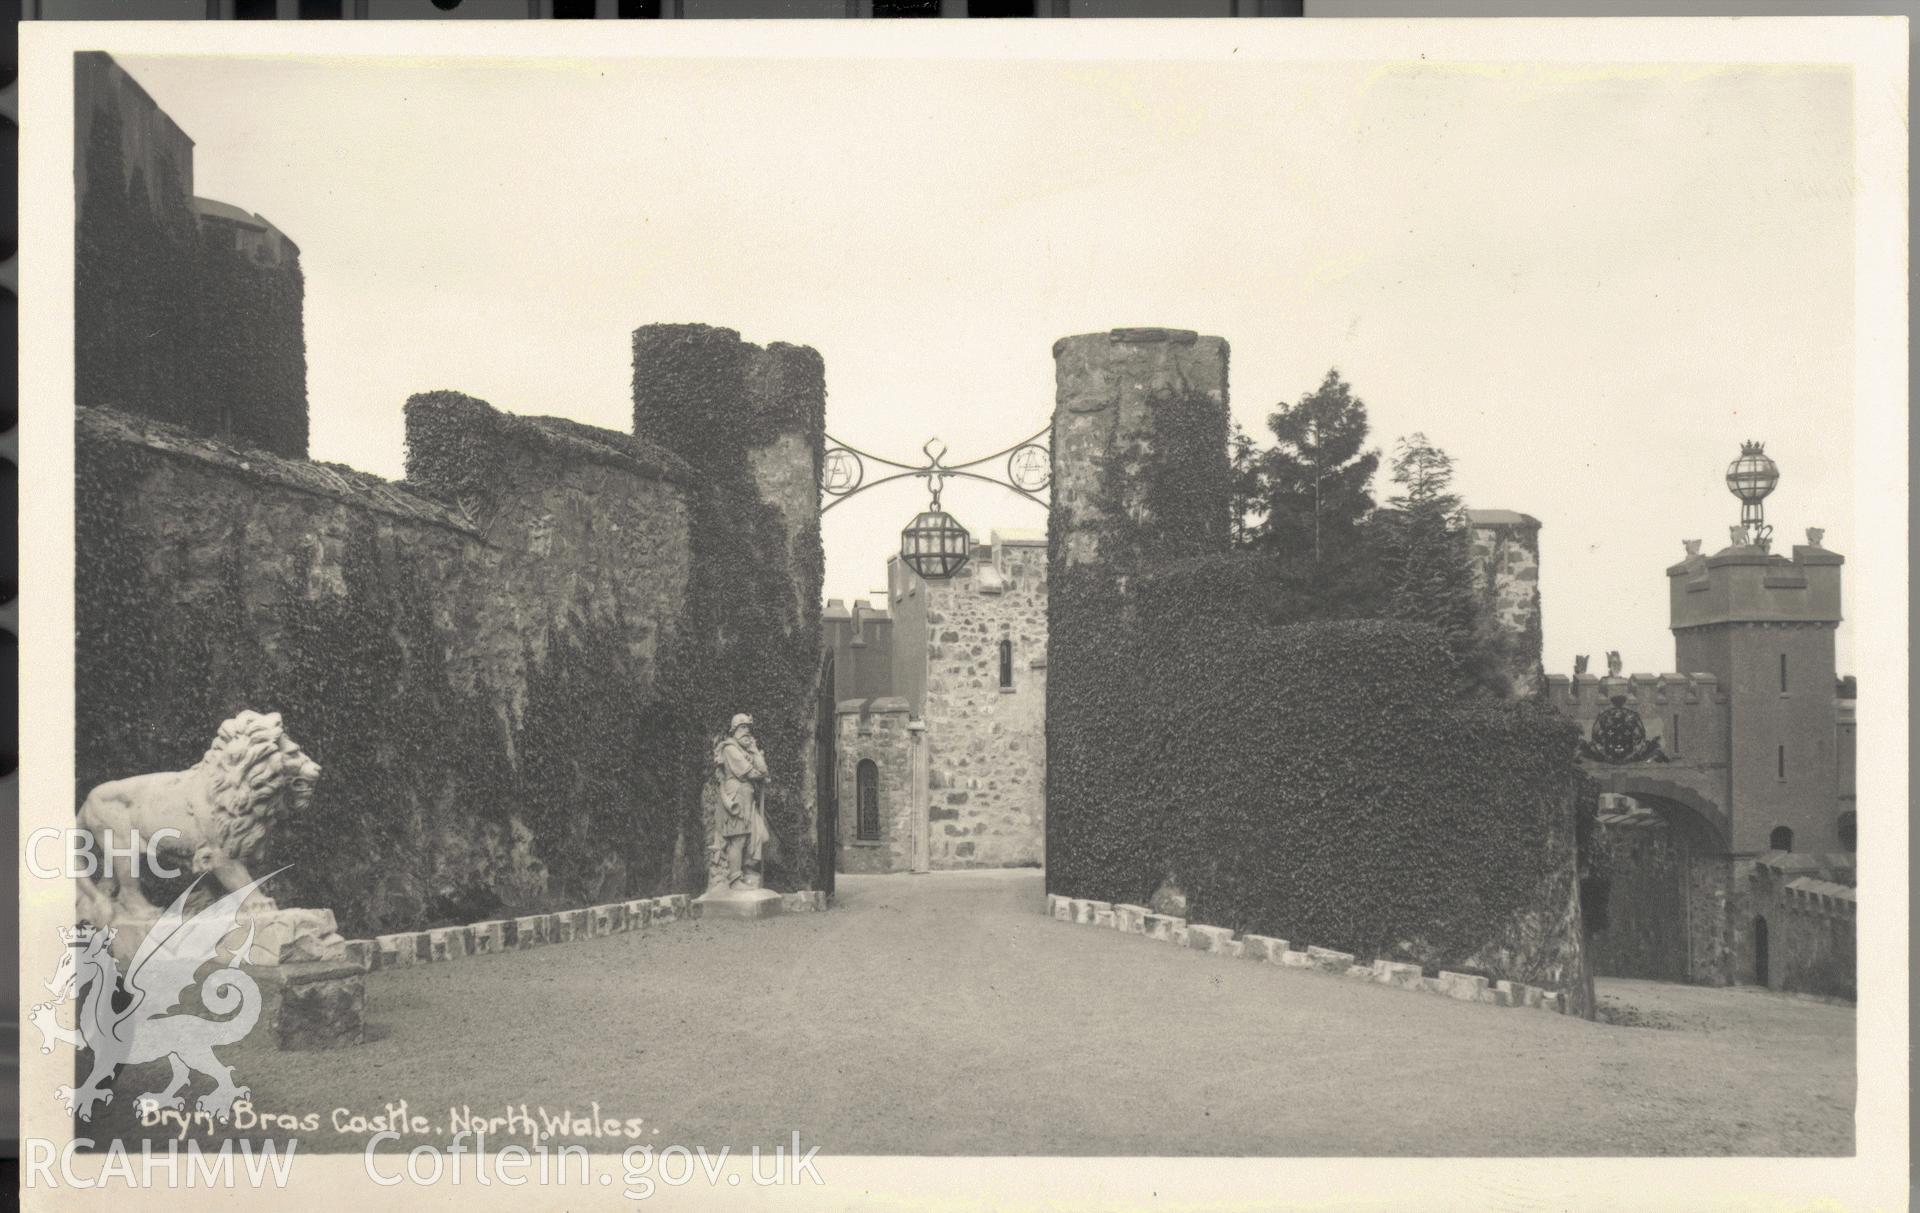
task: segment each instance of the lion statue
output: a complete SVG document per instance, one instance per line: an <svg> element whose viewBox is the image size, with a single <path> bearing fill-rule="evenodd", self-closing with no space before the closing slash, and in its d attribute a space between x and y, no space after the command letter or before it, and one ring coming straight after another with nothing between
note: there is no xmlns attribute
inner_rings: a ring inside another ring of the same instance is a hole
<svg viewBox="0 0 1920 1213"><path fill-rule="evenodd" d="M258 860L272 823L279 814L305 809L322 770L285 731L280 714L243 711L222 724L202 760L187 770L139 775L98 785L79 808L77 825L122 852L138 840L141 848L161 830L176 830L179 837L160 840L167 853L190 854L193 874L209 872L230 893L252 882L249 867ZM119 918L154 918L161 912L144 895L132 861L126 854L103 855L96 877L81 882L82 916L102 927ZM257 909L273 905L256 891Z"/></svg>

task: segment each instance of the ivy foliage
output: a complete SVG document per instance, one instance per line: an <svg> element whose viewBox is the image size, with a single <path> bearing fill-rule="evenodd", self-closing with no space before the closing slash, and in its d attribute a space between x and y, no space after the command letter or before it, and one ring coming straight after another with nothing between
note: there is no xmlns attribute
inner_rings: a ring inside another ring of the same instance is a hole
<svg viewBox="0 0 1920 1213"><path fill-rule="evenodd" d="M118 408L289 457L305 457L308 441L302 271L291 245L279 261L238 247L232 223L199 220L189 198L191 146L175 150L161 141L143 163L129 163L125 151L125 122L117 106L105 103L96 110L85 146L88 188L78 198L75 244L75 325L76 399L81 405Z"/></svg>
<svg viewBox="0 0 1920 1213"><path fill-rule="evenodd" d="M768 883L785 891L814 887L819 856L806 796L809 747L820 666L820 601L825 561L816 517L790 537L783 512L763 497L752 455L783 434L799 434L813 454L802 488L811 504L824 447L824 395L817 354L799 347L775 345L764 351L742 342L734 331L703 325L651 325L634 332L635 431L673 451L696 475L689 540L692 575L681 634L687 639L672 663L675 748L681 755L678 801L698 814L700 785L708 773L712 743L736 713L748 713L771 772L766 800L768 820L776 841L768 856Z"/></svg>
<svg viewBox="0 0 1920 1213"><path fill-rule="evenodd" d="M1167 442L1158 432L1118 443L1105 459L1091 518L1055 513L1049 611L1047 855L1051 890L1142 905L1169 878L1188 894L1193 919L1372 956L1460 964L1507 936L1518 912L1554 913L1553 890L1565 889L1575 844L1576 778L1573 727L1537 704L1463 699L1461 673L1445 632L1429 624L1377 619L1299 621L1275 589L1298 560L1286 553L1228 552L1225 525L1233 473L1224 432L1200 442ZM1060 537L1070 525L1096 529L1100 562L1065 568ZM1165 512L1170 503L1218 513L1184 523Z"/></svg>
<svg viewBox="0 0 1920 1213"><path fill-rule="evenodd" d="M340 565L344 594L314 600L244 559L237 545L222 551L216 592L188 597L162 558L149 570L153 533L136 514L142 484L160 472L160 457L132 445L83 438L76 448L77 495L87 506L76 515L76 799L102 782L140 772L185 769L201 759L219 722L244 709L282 712L290 732L324 767L308 810L277 820L270 863L292 865L277 881L280 902L332 907L346 932L361 934L472 919L471 909L501 904L466 878L473 865L443 849L448 839L479 850L502 837L517 784L505 759L505 735L485 696L454 691L431 615L434 595L403 536L384 532L368 517L355 518Z"/></svg>
<svg viewBox="0 0 1920 1213"><path fill-rule="evenodd" d="M431 393L408 402L411 489L484 512L511 481L503 461L537 443L567 458L642 467L678 484L691 514L693 583L679 612L656 634L616 599L527 612L522 683L496 687L460 681L452 664L474 612L446 551L477 541L448 533L439 549L417 526L370 510L339 508L345 543L292 557L222 539L218 585L183 570L205 538L182 537L180 551L165 550L167 524L153 509L175 456L83 426L77 448L77 747L77 795L131 772L186 769L202 756L217 723L244 708L276 712L324 769L309 808L275 828L270 862L293 865L278 881L282 903L333 907L346 933L365 935L705 886L700 789L710 768L711 741L735 712L751 712L777 778L768 811L781 845L768 877L777 889L811 887L815 853L802 790L817 661L820 559L817 527L801 526L790 557L786 519L762 497L751 455L769 436L748 428L710 437L699 449L732 451L697 480L687 462L652 441L545 418L513 418L457 393ZM224 534L243 535L257 522L255 491L242 482L236 495L204 498L202 508L234 512ZM316 513L303 524L316 536L330 507L300 495L279 500ZM684 383L709 386L696 361Z"/></svg>

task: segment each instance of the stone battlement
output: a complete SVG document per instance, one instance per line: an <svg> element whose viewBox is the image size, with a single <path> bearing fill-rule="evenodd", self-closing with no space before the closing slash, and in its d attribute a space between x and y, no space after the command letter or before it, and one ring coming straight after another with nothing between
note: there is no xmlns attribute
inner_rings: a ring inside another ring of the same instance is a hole
<svg viewBox="0 0 1920 1213"><path fill-rule="evenodd" d="M1738 623L1812 624L1834 626L1841 620L1841 570L1845 558L1814 543L1793 546L1790 559L1750 544L1731 545L1708 557L1691 550L1684 560L1666 569L1670 580L1671 625L1674 630Z"/></svg>
<svg viewBox="0 0 1920 1213"><path fill-rule="evenodd" d="M1652 704L1693 703L1724 704L1727 698L1717 676L1707 673L1686 674L1669 672L1659 674L1643 673L1615 676L1584 674L1572 676L1551 674L1545 678L1549 701L1557 708L1577 714L1585 707L1595 712L1610 706L1612 697L1623 696L1631 703Z"/></svg>

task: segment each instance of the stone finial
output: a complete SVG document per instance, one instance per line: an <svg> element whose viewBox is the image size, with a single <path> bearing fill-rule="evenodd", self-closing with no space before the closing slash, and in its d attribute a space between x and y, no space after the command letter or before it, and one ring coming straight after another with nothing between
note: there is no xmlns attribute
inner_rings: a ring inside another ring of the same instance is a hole
<svg viewBox="0 0 1920 1213"><path fill-rule="evenodd" d="M1589 655L1576 655L1574 663L1574 675L1586 674L1588 667Z"/></svg>
<svg viewBox="0 0 1920 1213"><path fill-rule="evenodd" d="M1735 524L1729 526L1730 545L1736 547L1742 547L1749 546L1749 538L1746 527L1740 524Z"/></svg>
<svg viewBox="0 0 1920 1213"><path fill-rule="evenodd" d="M1689 559L1699 557L1701 553L1702 540L1698 539L1691 539L1687 540L1683 540L1686 555Z"/></svg>
<svg viewBox="0 0 1920 1213"><path fill-rule="evenodd" d="M1623 661L1619 651L1610 651L1606 654L1608 673L1609 677L1620 677L1623 670Z"/></svg>
<svg viewBox="0 0 1920 1213"><path fill-rule="evenodd" d="M1806 534L1808 545L1815 548L1821 548L1825 532L1824 528L1814 527L1807 527Z"/></svg>

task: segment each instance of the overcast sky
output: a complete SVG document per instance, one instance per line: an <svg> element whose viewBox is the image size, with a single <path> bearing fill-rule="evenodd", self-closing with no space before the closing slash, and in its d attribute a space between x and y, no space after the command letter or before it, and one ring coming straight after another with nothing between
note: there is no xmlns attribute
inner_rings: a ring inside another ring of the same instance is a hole
<svg viewBox="0 0 1920 1213"><path fill-rule="evenodd" d="M817 348L826 360L829 431L852 444L905 459L936 434L960 457L996 451L1048 424L1057 336L1141 324L1197 329L1229 340L1234 417L1264 438L1266 413L1338 368L1368 405L1378 447L1419 429L1451 454L1470 506L1521 510L1541 519L1546 667L1567 673L1574 654L1620 649L1630 671L1672 667L1665 572L1690 537L1717 551L1739 513L1721 478L1743 439L1765 439L1783 474L1768 510L1782 551L1814 524L1852 558L1853 244L1851 84L1844 70L1236 63L681 61L485 64L122 56L123 62L196 142L196 192L266 215L303 249L313 457L401 476L404 399L418 390L458 388L507 410L630 427L630 329L647 322L704 322ZM827 595L851 598L884 585L884 561L924 494L914 480L866 493L826 516ZM1045 525L1041 509L997 488L951 484L945 504L975 532ZM1841 669L1852 670L1850 627L1841 628Z"/></svg>

